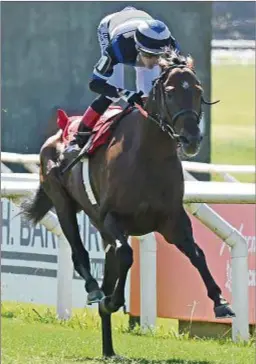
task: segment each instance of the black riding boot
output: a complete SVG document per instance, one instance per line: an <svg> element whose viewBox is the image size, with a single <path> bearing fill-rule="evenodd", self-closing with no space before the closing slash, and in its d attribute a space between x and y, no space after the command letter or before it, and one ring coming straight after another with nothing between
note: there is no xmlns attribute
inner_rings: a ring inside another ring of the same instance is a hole
<svg viewBox="0 0 256 364"><path fill-rule="evenodd" d="M88 127L83 123L80 123L79 127L78 128L77 134L75 134L74 138L69 144L66 148L64 152L67 152L76 151L83 148L86 144L88 141L91 135L92 129Z"/></svg>

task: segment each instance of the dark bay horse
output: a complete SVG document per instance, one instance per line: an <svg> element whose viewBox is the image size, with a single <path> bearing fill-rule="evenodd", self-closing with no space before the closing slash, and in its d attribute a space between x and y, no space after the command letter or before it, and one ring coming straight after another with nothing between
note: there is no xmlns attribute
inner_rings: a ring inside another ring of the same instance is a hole
<svg viewBox="0 0 256 364"><path fill-rule="evenodd" d="M108 145L101 146L89 159L89 169L90 181L97 204L92 205L87 195L82 179L82 162L78 163L67 175L61 175L61 168L70 160L62 155L63 145L60 131L45 142L40 151L40 186L34 199L24 206L24 212L29 219L36 223L54 206L61 226L72 250L72 257L75 269L85 281L85 288L88 294L88 303L99 302L99 313L101 317L102 325L103 355L108 356L114 355L111 327L111 314L124 305L124 290L127 274L133 262L133 253L128 241L128 236L159 232L167 242L173 244L188 257L190 261L198 270L206 287L209 298L213 301L215 316L219 318L233 317L234 314L228 303L221 295L221 290L209 271L203 251L196 243L194 239L190 220L183 207L184 182L181 162L177 154L177 146L179 142L186 156L195 155L199 150L201 139L199 124L202 104L205 103L201 84L185 58L170 57L161 60L162 73L154 83L145 106L145 112L134 109L117 124L112 132ZM101 234L106 254L103 283L101 289L91 274L89 256L83 245L79 232L76 213L83 210Z"/></svg>

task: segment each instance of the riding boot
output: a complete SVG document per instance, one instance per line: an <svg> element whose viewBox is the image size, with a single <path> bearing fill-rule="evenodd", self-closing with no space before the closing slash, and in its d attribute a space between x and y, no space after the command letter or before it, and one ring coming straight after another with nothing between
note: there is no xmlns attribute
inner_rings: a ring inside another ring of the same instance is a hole
<svg viewBox="0 0 256 364"><path fill-rule="evenodd" d="M89 107L88 108L83 115L79 125L78 128L78 132L75 134L74 138L69 144L65 150L65 152L70 152L76 150L82 149L89 139L94 126L99 119L101 115L101 114L97 113L93 108ZM82 133L86 133L87 134L82 134Z"/></svg>

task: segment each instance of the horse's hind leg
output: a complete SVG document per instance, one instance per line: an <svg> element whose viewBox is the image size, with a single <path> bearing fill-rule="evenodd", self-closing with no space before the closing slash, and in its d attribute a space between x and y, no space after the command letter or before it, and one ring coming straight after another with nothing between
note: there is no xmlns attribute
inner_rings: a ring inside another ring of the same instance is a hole
<svg viewBox="0 0 256 364"><path fill-rule="evenodd" d="M101 309L109 313L117 311L120 307L124 305L125 301L124 293L125 291L125 285L128 272L133 262L133 253L132 249L128 243L127 238L123 232L117 217L113 213L108 213L105 218L104 223L104 227L116 242L117 245L115 251L115 259L112 264L116 267L111 266L107 266L106 269L117 269L117 282L114 289L112 295L106 296L101 302Z"/></svg>
<svg viewBox="0 0 256 364"><path fill-rule="evenodd" d="M103 293L100 289L96 280L91 276L90 267L89 255L82 242L80 235L76 216L77 208L76 203L67 193L60 182L57 175L58 171L54 168L49 173L46 180L44 182L44 189L46 193L52 201L56 210L57 216L64 234L68 241L71 247L73 264L75 269L78 273L85 281L85 288L88 293L88 302L98 302L104 297Z"/></svg>
<svg viewBox="0 0 256 364"><path fill-rule="evenodd" d="M193 235L192 229L191 222L187 214L183 208L182 208L180 216L177 218L177 222L174 227L166 221L163 225L158 231L162 234L167 241L176 245L177 248L189 258L191 262L198 270L205 284L208 293L208 297L212 299L214 303L214 309L216 318L221 318L234 317L235 315L228 303L221 295L221 290L215 281L211 274L207 265L204 253L194 240Z"/></svg>

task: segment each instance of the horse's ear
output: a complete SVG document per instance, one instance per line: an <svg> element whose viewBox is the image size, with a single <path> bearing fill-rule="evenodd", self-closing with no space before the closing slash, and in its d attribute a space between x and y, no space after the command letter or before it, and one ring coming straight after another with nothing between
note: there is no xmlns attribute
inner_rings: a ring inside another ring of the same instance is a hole
<svg viewBox="0 0 256 364"><path fill-rule="evenodd" d="M58 109L57 112L57 123L60 129L64 130L66 126L69 119L67 114L66 114L64 110L60 109Z"/></svg>
<svg viewBox="0 0 256 364"><path fill-rule="evenodd" d="M194 60L189 54L188 57L186 59L187 66L192 70L195 68Z"/></svg>

